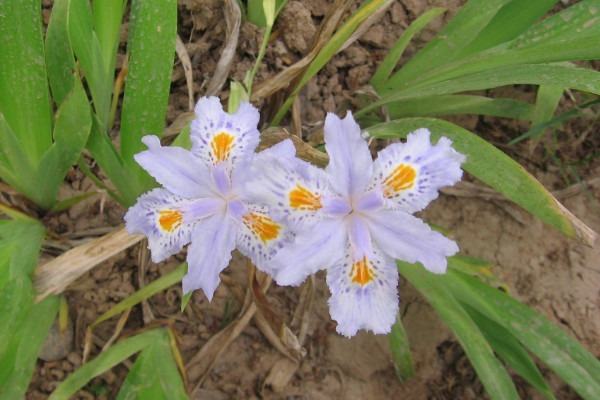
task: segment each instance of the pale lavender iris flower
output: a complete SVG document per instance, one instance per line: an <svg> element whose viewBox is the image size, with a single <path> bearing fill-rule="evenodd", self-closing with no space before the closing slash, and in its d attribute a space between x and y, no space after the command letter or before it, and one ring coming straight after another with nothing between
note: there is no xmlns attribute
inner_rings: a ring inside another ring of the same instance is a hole
<svg viewBox="0 0 600 400"><path fill-rule="evenodd" d="M398 272L394 259L410 262L420 262L433 273L444 273L447 265L446 258L458 252L457 244L410 214L422 209L438 196L438 189L456 183L462 176L461 165L467 158L453 149L448 138L443 137L432 147L428 129L420 129L408 135L407 142L392 144L379 152L377 160L373 161L366 141L362 138L360 128L349 112L343 120L329 113L325 121L325 140L330 162L324 170L289 156L291 144L280 145L277 150L258 156L253 166L254 171L246 189L247 195L268 206L273 220L286 223L296 236L294 244L285 247L272 259L274 280L283 285L298 285L310 274L322 269L327 269L327 282L332 295L329 301L331 317L338 322L337 331L349 338L362 328L377 333L389 333L398 313ZM278 150L285 150L285 154L277 155Z"/></svg>
<svg viewBox="0 0 600 400"><path fill-rule="evenodd" d="M201 288L210 301L219 283L219 274L230 262L232 249L236 248L250 259L261 271L270 272L270 259L292 237L286 226L275 222L269 217L267 207L248 201L242 190L259 138L257 127L259 116L258 110L246 102L242 102L234 115L223 111L218 97L200 98L195 108L196 116L191 125L191 151L176 147L162 147L157 136L145 136L142 140L149 148L135 156L135 160L164 187L153 190L141 196L125 216L128 234L142 233L148 237L148 247L154 262L159 262L181 251L186 244L191 243L188 250L188 271L183 280L183 293ZM274 151L281 155L284 149L280 146L266 152ZM293 157L293 150L286 156Z"/></svg>

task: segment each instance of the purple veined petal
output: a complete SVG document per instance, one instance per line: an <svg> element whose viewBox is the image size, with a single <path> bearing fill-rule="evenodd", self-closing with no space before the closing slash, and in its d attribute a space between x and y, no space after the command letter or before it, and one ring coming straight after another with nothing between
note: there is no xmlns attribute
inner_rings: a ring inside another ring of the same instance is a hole
<svg viewBox="0 0 600 400"><path fill-rule="evenodd" d="M379 190L372 190L362 194L355 200L354 209L355 211L364 212L368 212L380 209L384 206L384 200L382 192Z"/></svg>
<svg viewBox="0 0 600 400"><path fill-rule="evenodd" d="M432 230L429 226L419 219L411 215L398 210L380 210L370 213L367 220L371 236L377 244L380 249L391 257L411 263L420 262L430 271L436 273L445 273L447 265L446 257L456 254L459 250L457 244L440 233Z"/></svg>
<svg viewBox="0 0 600 400"><path fill-rule="evenodd" d="M134 157L137 162L141 166L162 185L170 191L175 194L189 198L203 197L209 195L213 192L209 172L202 162L189 151L178 147L161 146L159 138L152 135L142 137L142 142L148 146L148 150L138 153Z"/></svg>
<svg viewBox="0 0 600 400"><path fill-rule="evenodd" d="M228 197L230 193L231 187L231 179L229 174L227 170L227 163L220 163L215 166L211 166L212 177L214 185L217 189L220 196L224 198Z"/></svg>
<svg viewBox="0 0 600 400"><path fill-rule="evenodd" d="M248 180L244 186L244 192L249 202L268 206L271 217L277 221L285 221L293 232L311 228L323 218L322 205L322 200L328 197L330 192L328 178L324 171L294 157L288 158L281 158L272 153L262 154L265 152L257 154L252 163Z"/></svg>
<svg viewBox="0 0 600 400"><path fill-rule="evenodd" d="M257 205L246 204L245 208L247 212L241 217L236 240L236 248L243 254L249 258L258 269L273 276L275 271L275 266L271 261L280 249L293 241L293 235L285 224L276 222L270 218L266 207Z"/></svg>
<svg viewBox="0 0 600 400"><path fill-rule="evenodd" d="M182 284L184 294L197 289L202 289L210 302L220 281L219 273L228 266L231 257L231 253L235 247L235 240L237 232L237 223L224 212L221 212L201 221L193 231L191 243L188 249L188 273L183 277Z"/></svg>
<svg viewBox="0 0 600 400"><path fill-rule="evenodd" d="M340 260L327 270L327 283L332 294L328 302L332 319L338 322L337 332L347 337L352 337L361 329L370 330L377 334L385 334L390 332L399 309L397 288L398 278L398 272L394 260L381 253L378 249L374 249L372 257L364 257L358 260L354 258L352 249L348 247Z"/></svg>
<svg viewBox="0 0 600 400"><path fill-rule="evenodd" d="M330 175L331 184L335 191L344 197L351 199L364 191L371 179L373 168L373 161L366 141L361 137L361 130L349 111L345 118L341 119L330 112L326 117L324 130L327 153L330 157L330 161L325 171Z"/></svg>
<svg viewBox="0 0 600 400"><path fill-rule="evenodd" d="M462 178L461 164L466 161L466 157L453 149L448 138L442 137L434 147L430 143L430 132L426 129L422 128L408 135L407 143L395 143L380 151L374 163L374 174L370 188L378 188L382 191L388 207L398 208L406 212L411 213L421 210L430 202L438 197L438 190L443 187L453 185Z"/></svg>
<svg viewBox="0 0 600 400"><path fill-rule="evenodd" d="M282 248L272 260L275 266L274 278L279 285L292 285L296 286L302 283L308 275L329 267L339 260L348 244L348 234L343 220L328 218L316 224L312 229L298 233L293 243Z"/></svg>
<svg viewBox="0 0 600 400"><path fill-rule="evenodd" d="M357 213L353 213L345 218L346 225L348 233L349 241L354 252L353 255L354 259L362 259L363 257L372 258L373 254L370 231L367 224L363 217Z"/></svg>
<svg viewBox="0 0 600 400"><path fill-rule="evenodd" d="M171 193L167 190L162 188L153 190L141 196L135 205L129 209L124 218L127 231L130 235L137 234L142 234L148 237L148 244L153 262L160 262L172 255L180 252L184 246L190 242L192 232L197 225L199 220L194 218L189 218L186 214L186 208L190 207L194 201Z"/></svg>
<svg viewBox="0 0 600 400"><path fill-rule="evenodd" d="M230 172L239 160L252 155L259 141L259 132L257 128L259 120L259 111L249 103L243 101L235 114L228 114L222 108L220 101L217 97L203 97L198 102L195 108L196 117L192 122L190 127L191 131L190 139L192 144L192 153L204 161L207 166L215 165L226 161Z"/></svg>
<svg viewBox="0 0 600 400"><path fill-rule="evenodd" d="M347 199L339 197L331 197L329 198L324 198L321 202L323 206L322 210L324 214L335 218L339 218L344 216L352 211L352 208Z"/></svg>

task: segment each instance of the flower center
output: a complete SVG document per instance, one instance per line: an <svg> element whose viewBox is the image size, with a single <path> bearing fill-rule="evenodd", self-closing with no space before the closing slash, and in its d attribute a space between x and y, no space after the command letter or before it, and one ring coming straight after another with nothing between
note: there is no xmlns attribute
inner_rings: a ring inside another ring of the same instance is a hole
<svg viewBox="0 0 600 400"><path fill-rule="evenodd" d="M265 245L269 239L270 240L277 238L279 231L281 227L268 217L259 215L255 213L251 212L242 216L242 219L245 225L257 235Z"/></svg>
<svg viewBox="0 0 600 400"><path fill-rule="evenodd" d="M233 147L235 137L226 133L227 132L222 132L214 136L211 142L211 147L215 158L214 163L215 165L223 161L227 161L229 154Z"/></svg>
<svg viewBox="0 0 600 400"><path fill-rule="evenodd" d="M353 265L350 275L353 283L359 283L363 287L367 284L373 280L376 275L373 270L371 261L370 262L365 255L364 257Z"/></svg>
<svg viewBox="0 0 600 400"><path fill-rule="evenodd" d="M171 232L175 229L181 225L183 216L182 212L178 210L165 210L157 212L160 216L159 219L159 223L162 228L163 229L169 232Z"/></svg>
<svg viewBox="0 0 600 400"><path fill-rule="evenodd" d="M290 206L297 209L306 210L316 210L322 208L321 200L321 196L316 195L300 185L297 185L295 189L290 192L289 195Z"/></svg>
<svg viewBox="0 0 600 400"><path fill-rule="evenodd" d="M401 191L413 187L416 176L416 172L412 166L401 164L382 182L384 196L387 198L393 198Z"/></svg>

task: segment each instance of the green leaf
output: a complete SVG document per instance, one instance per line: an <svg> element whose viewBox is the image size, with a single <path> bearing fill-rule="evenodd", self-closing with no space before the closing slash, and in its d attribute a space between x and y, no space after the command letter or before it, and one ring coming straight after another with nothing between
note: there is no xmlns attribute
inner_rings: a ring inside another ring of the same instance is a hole
<svg viewBox="0 0 600 400"><path fill-rule="evenodd" d="M543 377L534 362L518 341L506 328L490 319L468 305L464 304L462 305L477 325L496 353L505 361L520 375L528 382L548 398L554 400L555 398Z"/></svg>
<svg viewBox="0 0 600 400"><path fill-rule="evenodd" d="M398 39L383 61L377 69L371 79L370 83L378 92L388 78L399 61L407 46L416 33L420 32L429 22L439 15L445 12L448 9L442 8L434 8L426 12L413 21L410 25Z"/></svg>
<svg viewBox="0 0 600 400"><path fill-rule="evenodd" d="M54 321L59 304L59 297L51 296L34 305L24 317L22 323L13 331L5 352L0 353L0 399L18 399L23 398L31 380L38 356L48 331Z"/></svg>
<svg viewBox="0 0 600 400"><path fill-rule="evenodd" d="M459 55L479 34L496 14L500 8L511 0L472 0L467 2L441 32L400 69L385 86L396 88L406 84L427 72L455 61Z"/></svg>
<svg viewBox="0 0 600 400"><path fill-rule="evenodd" d="M507 155L476 135L451 123L441 120L426 118L410 118L380 124L370 127L368 132L374 137L380 138L405 137L409 133L419 128L425 127L431 131L433 140L437 140L444 135L452 140L454 148L459 152L467 155L467 160L463 168L522 207L569 237L576 239L588 244L593 243L594 239L594 233L565 209L538 181Z"/></svg>
<svg viewBox="0 0 600 400"><path fill-rule="evenodd" d="M188 399L187 393L173 356L170 345L168 335L163 335L160 339L154 342L144 349L138 357L135 363L129 372L117 396L116 400L139 399L157 400L164 399Z"/></svg>
<svg viewBox="0 0 600 400"><path fill-rule="evenodd" d="M69 36L68 18L70 14L71 0L55 0L52 10L47 30L45 43L46 57L46 61L48 72L48 77L55 103L59 106L74 87L74 74L77 70Z"/></svg>
<svg viewBox="0 0 600 400"><path fill-rule="evenodd" d="M33 286L29 275L35 268L42 241L46 232L45 228L41 223L31 220L0 220L0 257L1 261L0 266L0 322L0 354L3 354L10 338L25 317L28 311L33 305Z"/></svg>
<svg viewBox="0 0 600 400"><path fill-rule="evenodd" d="M44 54L44 46L42 36L41 5L39 1L29 0L27 1L1 1L0 6L0 53L2 57L2 66L0 70L0 110L28 158L31 165L36 166L41 156L52 144L51 125L52 120Z"/></svg>
<svg viewBox="0 0 600 400"><path fill-rule="evenodd" d="M441 115L468 114L486 115L527 120L531 120L535 109L534 105L520 101L506 98L490 98L482 96L468 95L441 95L437 96L419 97L413 99L394 102L386 105L389 114L392 119L396 119L410 117L421 117Z"/></svg>
<svg viewBox="0 0 600 400"><path fill-rule="evenodd" d="M497 45L514 39L532 25L556 4L559 0L528 0L526 7L521 0L513 0L502 6L487 25L461 53L460 58L488 49Z"/></svg>
<svg viewBox="0 0 600 400"><path fill-rule="evenodd" d="M92 328L96 326L100 323L130 308L151 297L155 294L169 287L178 282L180 282L187 271L187 263L182 263L178 267L145 286L144 287L112 307L103 314L92 324Z"/></svg>
<svg viewBox="0 0 600 400"><path fill-rule="evenodd" d="M492 400L501 399L513 399L518 400L519 396L506 370L502 364L495 356L490 346L477 326L460 304L444 286L439 276L425 270L421 264L409 264L401 261L397 261L398 270L425 298L440 315L455 334Z"/></svg>
<svg viewBox="0 0 600 400"><path fill-rule="evenodd" d="M560 86L555 86L543 85L538 88L536 99L535 111L532 120L532 127L536 127L546 123L553 119L554 114L562 97L565 88ZM534 137L538 139L544 134L544 128Z"/></svg>
<svg viewBox="0 0 600 400"><path fill-rule="evenodd" d="M394 101L405 100L428 96L442 95L475 90L480 90L515 84L549 85L575 89L592 93L600 94L600 72L588 69L575 67L571 65L559 64L528 64L522 65L508 66L487 70L458 78L449 79L441 82L431 82L421 83L402 90L398 90L382 95L380 100L376 101L358 111L354 114L358 117L374 109Z"/></svg>
<svg viewBox="0 0 600 400"><path fill-rule="evenodd" d="M54 128L54 143L41 159L34 180L39 205L47 209L51 208L55 203L59 188L63 181L68 171L80 156L89 136L92 122L88 100L80 81L77 77L72 92L65 98L58 111Z"/></svg>
<svg viewBox="0 0 600 400"><path fill-rule="evenodd" d="M538 358L546 364L585 399L595 400L600 392L600 362L587 350L549 320L521 303L500 291L485 284L477 279L450 269L442 279L445 286L449 288L457 299L475 309L487 317L502 325L530 351Z"/></svg>
<svg viewBox="0 0 600 400"><path fill-rule="evenodd" d="M103 133L107 131L110 114L111 95L114 77L113 78L114 70L108 70L105 65L102 49L93 25L94 21L91 7L88 1L80 0L72 0L69 10L69 35L73 49L86 77L86 82L90 90L93 101L94 109L97 115Z"/></svg>
<svg viewBox="0 0 600 400"><path fill-rule="evenodd" d="M401 319L400 314L398 314L394 325L393 325L392 330L388 337L389 342L396 369L396 374L399 380L403 381L412 377L415 375L414 367L410 350L408 338Z"/></svg>
<svg viewBox="0 0 600 400"><path fill-rule="evenodd" d="M154 180L133 160L133 155L147 149L140 139L146 135L154 135L161 137L164 128L175 50L177 19L177 0L159 0L151 2L140 0L133 0L131 10L131 19L135 29L129 39L131 51L123 103L121 126L121 152L123 159L142 188L138 195L154 186Z"/></svg>
<svg viewBox="0 0 600 400"><path fill-rule="evenodd" d="M115 199L124 206L129 207L135 204L138 196L141 191L128 166L123 159L112 142L108 135L103 132L99 121L93 115L92 122L92 128L86 146L89 150L104 172L117 189L121 196Z"/></svg>
<svg viewBox="0 0 600 400"><path fill-rule="evenodd" d="M94 28L102 54L102 58L104 63L104 69L107 71L114 71L115 67L116 58L119 42L119 37L124 8L127 0L105 0L93 2L93 10Z"/></svg>
<svg viewBox="0 0 600 400"><path fill-rule="evenodd" d="M0 177L17 190L22 193L27 197L34 195L30 179L34 174L34 168L31 162L27 156L18 139L13 132L1 113L0 114Z"/></svg>
<svg viewBox="0 0 600 400"><path fill-rule="evenodd" d="M115 366L132 355L160 340L168 339L168 332L163 328L154 328L139 334L120 341L75 371L64 380L52 393L49 397L49 400L67 400L92 379Z"/></svg>

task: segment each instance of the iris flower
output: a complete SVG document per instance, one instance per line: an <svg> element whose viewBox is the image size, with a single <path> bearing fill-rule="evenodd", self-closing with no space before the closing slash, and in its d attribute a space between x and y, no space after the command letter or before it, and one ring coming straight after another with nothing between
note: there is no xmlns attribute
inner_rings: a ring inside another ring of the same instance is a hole
<svg viewBox="0 0 600 400"><path fill-rule="evenodd" d="M431 272L444 273L447 265L446 258L459 251L456 243L437 232L411 214L422 209L438 196L438 189L456 183L462 176L461 164L467 159L451 147L451 141L443 136L433 147L428 129L420 129L408 135L407 142L392 144L379 152L377 159L373 161L366 140L349 112L344 120L328 113L324 125L326 148L330 161L324 171L298 159L277 155L275 151L259 156L253 166L255 172L246 187L247 195L267 205L274 220L287 223L296 236L293 245L286 246L272 259L274 279L281 285L298 285L310 274L322 269L327 269L327 283L331 292L329 303L331 317L338 323L336 331L351 338L360 329L371 330L375 333L389 333L398 313L398 272L394 259L410 262L420 262Z"/></svg>
<svg viewBox="0 0 600 400"><path fill-rule="evenodd" d="M128 234L142 233L148 237L148 247L154 262L159 262L181 251L184 246L191 242L188 251L188 271L183 280L183 293L201 288L210 301L220 280L218 275L230 262L232 249L236 248L250 259L261 271L270 272L270 260L276 252L291 236L286 226L275 222L270 218L266 207L252 203L241 190L260 137L257 129L259 111L246 101L241 103L237 112L231 115L223 111L218 97L200 98L195 108L196 117L191 124L191 151L176 147L162 147L157 136L145 136L142 140L149 148L135 156L135 160L164 187L153 190L141 196L125 216Z"/></svg>

